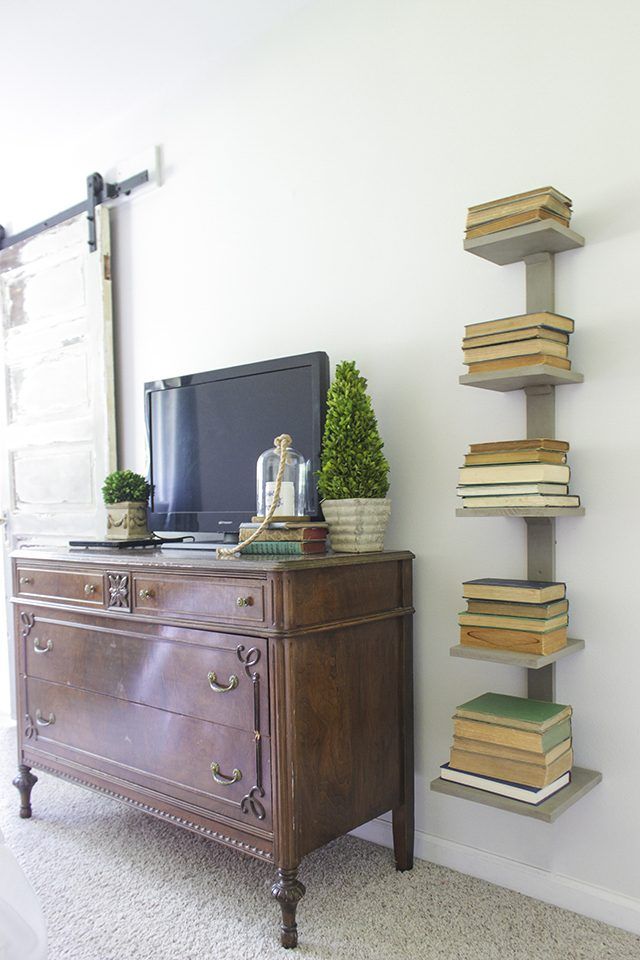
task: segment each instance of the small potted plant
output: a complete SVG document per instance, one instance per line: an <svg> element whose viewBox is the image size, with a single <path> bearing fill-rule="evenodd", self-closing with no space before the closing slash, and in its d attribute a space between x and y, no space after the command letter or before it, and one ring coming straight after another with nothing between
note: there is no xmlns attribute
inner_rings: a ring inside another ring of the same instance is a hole
<svg viewBox="0 0 640 960"><path fill-rule="evenodd" d="M389 487L389 465L383 453L383 444L367 388L367 381L360 373L353 361L343 361L337 366L334 380L328 391L327 408L321 455L321 469L318 473L318 486L322 501L322 509L329 526L332 550L339 552L366 552L382 550L392 502L385 498Z"/></svg>
<svg viewBox="0 0 640 960"><path fill-rule="evenodd" d="M147 524L147 504L150 492L150 486L143 476L129 470L111 472L105 479L102 489L104 502L107 508L107 528L106 537L110 540L121 540L144 539L150 536Z"/></svg>

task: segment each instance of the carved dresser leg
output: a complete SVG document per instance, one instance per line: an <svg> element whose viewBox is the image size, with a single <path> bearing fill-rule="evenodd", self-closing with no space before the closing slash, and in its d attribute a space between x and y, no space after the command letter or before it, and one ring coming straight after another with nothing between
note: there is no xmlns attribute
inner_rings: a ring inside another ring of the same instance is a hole
<svg viewBox="0 0 640 960"><path fill-rule="evenodd" d="M272 895L280 903L282 914L281 937L281 945L286 948L295 948L298 942L296 918L296 910L299 902L305 894L306 888L297 878L297 869L285 869L279 868L277 872L278 878L272 887Z"/></svg>
<svg viewBox="0 0 640 960"><path fill-rule="evenodd" d="M18 773L11 783L19 790L20 796L20 818L29 818L33 815L30 801L31 791L38 779L31 771L31 768L26 765L21 764L18 768Z"/></svg>

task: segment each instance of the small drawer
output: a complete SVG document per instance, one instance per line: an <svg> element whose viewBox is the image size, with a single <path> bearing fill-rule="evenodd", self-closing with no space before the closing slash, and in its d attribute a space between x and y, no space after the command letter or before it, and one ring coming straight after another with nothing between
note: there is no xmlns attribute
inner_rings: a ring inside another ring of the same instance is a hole
<svg viewBox="0 0 640 960"><path fill-rule="evenodd" d="M265 583L255 580L215 577L182 577L142 575L133 575L133 609L135 613L154 616L173 616L190 619L206 618L210 620L228 623L260 624L265 621Z"/></svg>
<svg viewBox="0 0 640 960"><path fill-rule="evenodd" d="M16 595L25 599L44 599L59 603L71 603L88 607L104 607L103 571L98 569L79 570L75 568L71 571L32 567L21 564L16 564Z"/></svg>
<svg viewBox="0 0 640 960"><path fill-rule="evenodd" d="M67 615L61 623L47 611L18 608L18 624L24 648L23 659L26 676L78 688L249 731L261 724L264 732L268 725L268 678L267 645L265 640L208 631L187 631L177 626L169 637L140 634L116 621L93 624L73 623Z"/></svg>
<svg viewBox="0 0 640 960"><path fill-rule="evenodd" d="M257 741L253 733L219 725L45 681L26 679L23 748L78 762L101 772L123 776L128 782L151 788L232 818L244 826L270 830L271 824L270 753L268 736Z"/></svg>

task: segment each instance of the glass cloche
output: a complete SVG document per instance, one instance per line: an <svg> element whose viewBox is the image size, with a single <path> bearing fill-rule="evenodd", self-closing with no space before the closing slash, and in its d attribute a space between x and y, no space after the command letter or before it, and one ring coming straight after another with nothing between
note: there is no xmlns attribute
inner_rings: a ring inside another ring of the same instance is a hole
<svg viewBox="0 0 640 960"><path fill-rule="evenodd" d="M302 517L306 515L307 499L307 464L302 455L291 447L286 447L286 462L280 492L279 501L273 517ZM280 451L275 446L262 452L257 462L257 516L265 517L272 505L276 479L280 462Z"/></svg>

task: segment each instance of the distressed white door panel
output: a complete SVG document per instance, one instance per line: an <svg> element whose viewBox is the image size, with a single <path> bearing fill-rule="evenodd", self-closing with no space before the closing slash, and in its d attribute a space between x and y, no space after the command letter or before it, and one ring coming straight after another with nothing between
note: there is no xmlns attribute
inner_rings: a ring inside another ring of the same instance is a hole
<svg viewBox="0 0 640 960"><path fill-rule="evenodd" d="M67 248L76 248L87 243L87 226L85 214L81 214L54 226L2 252L2 264L9 268L13 266L22 266L39 259L51 258L59 259Z"/></svg>
<svg viewBox="0 0 640 960"><path fill-rule="evenodd" d="M4 307L6 317L5 325L8 330L25 325L55 322L69 315L79 316L86 308L85 283L83 264L71 250L65 259L55 261L52 257L48 262L41 259L32 262L26 267L11 271L5 280Z"/></svg>
<svg viewBox="0 0 640 960"><path fill-rule="evenodd" d="M87 328L86 319L82 316L60 319L56 317L56 322L50 322L38 325L33 324L15 327L6 332L4 347L5 362L11 364L34 360L39 356L54 352L62 346L70 346L85 339L87 335Z"/></svg>
<svg viewBox="0 0 640 960"><path fill-rule="evenodd" d="M89 508L95 506L95 491L92 447L88 445L67 448L55 448L47 447L13 454L11 466L14 511L35 513L40 508L47 512L65 513L70 506Z"/></svg>
<svg viewBox="0 0 640 960"><path fill-rule="evenodd" d="M8 511L11 539L21 541L64 542L71 536L101 537L105 531L100 489L105 475L116 467L110 272L105 279L105 261L109 256L109 211L101 205L96 211L98 251L89 253L85 213L0 253L0 301L2 312L4 399L5 476L3 504Z"/></svg>
<svg viewBox="0 0 640 960"><path fill-rule="evenodd" d="M104 518L100 489L105 475L116 467L115 413L114 409L110 270L105 272L105 259L109 263L109 212L102 205L96 209L97 252L88 253L86 215L80 215L0 252L0 513L6 512L5 561L10 550L22 543L65 543L69 538L104 537ZM0 658L12 661L13 643L4 648L6 633L0 629ZM12 632L12 617L8 617L8 632Z"/></svg>
<svg viewBox="0 0 640 960"><path fill-rule="evenodd" d="M84 417L91 401L87 352L90 347L86 342L80 341L71 345L63 344L58 346L56 350L38 357L8 366L8 424L56 420L62 417ZM46 407L43 411L43 398L46 399Z"/></svg>

